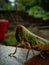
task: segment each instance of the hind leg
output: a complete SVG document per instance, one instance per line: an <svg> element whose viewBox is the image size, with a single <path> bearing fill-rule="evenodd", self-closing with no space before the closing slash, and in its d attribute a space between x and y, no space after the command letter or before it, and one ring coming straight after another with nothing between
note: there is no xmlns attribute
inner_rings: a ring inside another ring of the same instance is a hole
<svg viewBox="0 0 49 65"><path fill-rule="evenodd" d="M44 55L43 57L44 52L40 51L40 54L38 54L42 57L41 58L45 59Z"/></svg>
<svg viewBox="0 0 49 65"><path fill-rule="evenodd" d="M14 52L9 54L9 56L13 56L17 51L17 46Z"/></svg>

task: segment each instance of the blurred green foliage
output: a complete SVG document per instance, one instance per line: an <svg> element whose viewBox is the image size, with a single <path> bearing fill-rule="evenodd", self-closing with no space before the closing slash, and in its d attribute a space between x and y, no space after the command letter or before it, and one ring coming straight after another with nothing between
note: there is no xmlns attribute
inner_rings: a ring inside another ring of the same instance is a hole
<svg viewBox="0 0 49 65"><path fill-rule="evenodd" d="M8 10L9 9L13 10L12 9L14 10L14 8L18 9L18 8L22 9L21 8L25 9L26 10L36 5L40 6L47 11L49 11L49 0L14 0L13 2L9 0L4 0L3 4L2 5L3 11L5 7L5 11L7 9ZM24 7L25 8L23 8L23 7Z"/></svg>
<svg viewBox="0 0 49 65"><path fill-rule="evenodd" d="M35 7L31 7L27 12L30 14L28 15L32 15L39 18L40 17L44 19L45 17L45 19L49 19L49 13L48 15L49 12L46 12L42 7L38 6L33 6Z"/></svg>
<svg viewBox="0 0 49 65"><path fill-rule="evenodd" d="M4 44L9 46L10 45L16 44L17 42L16 38L15 37L15 32L13 30L12 32L8 32L7 31L6 36L3 42Z"/></svg>
<svg viewBox="0 0 49 65"><path fill-rule="evenodd" d="M27 12L31 15L33 15L37 17L45 17L43 18L49 19L49 0L15 0L12 2L8 0L4 0L4 1L1 7L0 8L2 8L2 10L16 10L14 11L19 10L26 11Z"/></svg>

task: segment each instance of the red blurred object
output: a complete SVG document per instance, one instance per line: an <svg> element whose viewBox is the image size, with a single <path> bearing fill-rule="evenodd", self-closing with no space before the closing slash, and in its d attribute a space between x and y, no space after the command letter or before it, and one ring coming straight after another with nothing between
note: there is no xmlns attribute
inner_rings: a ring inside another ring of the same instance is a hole
<svg viewBox="0 0 49 65"><path fill-rule="evenodd" d="M6 29L7 31L8 20L0 20L0 42L2 42L5 37Z"/></svg>
<svg viewBox="0 0 49 65"><path fill-rule="evenodd" d="M25 65L49 65L49 54L44 54L43 56L46 58L42 58L40 55L33 57L26 62Z"/></svg>

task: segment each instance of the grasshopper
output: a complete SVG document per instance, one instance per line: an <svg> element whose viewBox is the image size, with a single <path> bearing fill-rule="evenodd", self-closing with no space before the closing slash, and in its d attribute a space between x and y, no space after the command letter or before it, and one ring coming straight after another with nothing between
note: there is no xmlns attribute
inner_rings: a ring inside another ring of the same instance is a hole
<svg viewBox="0 0 49 65"><path fill-rule="evenodd" d="M10 46L15 46L16 48L14 52L14 53L9 54L9 56L13 56L16 52L17 51L17 47L25 48L28 49L27 55L26 56L26 60L27 60L30 49L32 49L32 51L35 50L42 52L48 52L49 50L49 41L41 37L36 35L28 30L27 28L22 25L18 25L16 29L15 37L17 41L17 44L14 43L13 45L11 44Z"/></svg>

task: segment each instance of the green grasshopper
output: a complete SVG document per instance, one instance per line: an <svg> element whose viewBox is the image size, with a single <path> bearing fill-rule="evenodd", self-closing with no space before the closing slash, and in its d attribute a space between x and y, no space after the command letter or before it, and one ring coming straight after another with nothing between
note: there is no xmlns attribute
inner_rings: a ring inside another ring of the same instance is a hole
<svg viewBox="0 0 49 65"><path fill-rule="evenodd" d="M42 52L48 52L49 50L49 41L39 36L38 36L31 32L26 28L22 25L18 25L20 26L17 26L16 30L15 37L17 41L17 44L14 43L14 44L16 48L13 54L12 52L9 56L13 56L16 52L17 51L17 47L26 48L28 48L28 51L26 56L26 60L27 60L30 49L35 50ZM12 42L11 45L12 47Z"/></svg>

